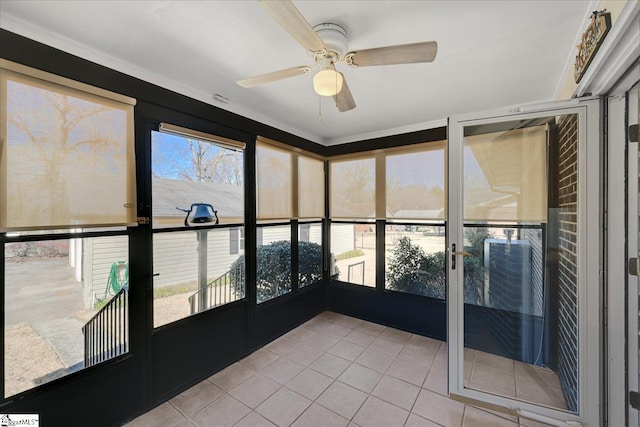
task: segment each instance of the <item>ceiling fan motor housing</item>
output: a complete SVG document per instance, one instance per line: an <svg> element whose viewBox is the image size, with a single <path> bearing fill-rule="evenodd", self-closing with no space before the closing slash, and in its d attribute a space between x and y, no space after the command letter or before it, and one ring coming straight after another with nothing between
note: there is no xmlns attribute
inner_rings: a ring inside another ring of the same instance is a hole
<svg viewBox="0 0 640 427"><path fill-rule="evenodd" d="M347 46L348 48L346 30L337 24L329 23L322 23L313 27L313 29L324 42L328 49L336 53L338 58L342 58L347 51Z"/></svg>

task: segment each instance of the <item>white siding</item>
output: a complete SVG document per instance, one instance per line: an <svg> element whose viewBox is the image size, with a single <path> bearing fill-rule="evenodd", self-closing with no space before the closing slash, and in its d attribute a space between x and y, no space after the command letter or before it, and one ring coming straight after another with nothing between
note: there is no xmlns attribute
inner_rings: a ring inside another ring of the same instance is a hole
<svg viewBox="0 0 640 427"><path fill-rule="evenodd" d="M168 286L198 280L198 244L196 232L170 232L168 233L155 233L153 239L153 261L154 277L154 287ZM100 299L104 298L112 263L120 261L128 262L128 236L123 236L84 239L83 246L83 267L84 297L85 307L89 308L95 303L95 299ZM230 234L229 229L209 230L207 247L208 253L207 270L209 281L213 280L227 272L239 254L230 255Z"/></svg>
<svg viewBox="0 0 640 427"><path fill-rule="evenodd" d="M263 238L262 243L264 246L277 241L291 241L291 235L290 228L289 224L284 226L262 227L262 233Z"/></svg>
<svg viewBox="0 0 640 427"><path fill-rule="evenodd" d="M320 224L313 224L310 226L309 235L309 241L320 245L322 244L322 228Z"/></svg>
<svg viewBox="0 0 640 427"><path fill-rule="evenodd" d="M333 223L331 226L331 253L335 256L354 249L354 242L355 234L354 230L355 226L352 224L347 224Z"/></svg>
<svg viewBox="0 0 640 427"><path fill-rule="evenodd" d="M85 307L89 308L94 304L95 300L104 298L107 287L109 275L113 263L121 261L128 262L128 236L113 236L111 237L89 238L83 240L83 277L84 297Z"/></svg>
<svg viewBox="0 0 640 427"><path fill-rule="evenodd" d="M185 282L196 281L198 277L198 248L197 233L191 232L178 232L174 233L159 233L154 235L153 251L154 265L154 286L159 287L172 285ZM238 254L230 255L230 229L210 230L207 236L207 275L210 282L230 270L231 265L239 256Z"/></svg>

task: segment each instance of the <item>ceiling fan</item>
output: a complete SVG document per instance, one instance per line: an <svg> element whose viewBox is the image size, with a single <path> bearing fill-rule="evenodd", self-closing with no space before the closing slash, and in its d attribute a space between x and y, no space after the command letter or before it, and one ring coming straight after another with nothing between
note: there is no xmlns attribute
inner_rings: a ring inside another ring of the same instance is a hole
<svg viewBox="0 0 640 427"><path fill-rule="evenodd" d="M237 81L238 85L248 88L308 73L317 68L322 69L313 77L314 89L320 96L332 96L339 111L344 112L353 109L356 105L343 74L335 70L335 63L343 62L353 67L431 62L435 59L437 52L437 42L431 41L398 45L347 52L347 42L346 31L337 24L325 23L311 27L295 6L288 0L277 1L271 0L258 0L260 4L282 28L286 30L313 57L315 64L311 66L298 66L264 74Z"/></svg>

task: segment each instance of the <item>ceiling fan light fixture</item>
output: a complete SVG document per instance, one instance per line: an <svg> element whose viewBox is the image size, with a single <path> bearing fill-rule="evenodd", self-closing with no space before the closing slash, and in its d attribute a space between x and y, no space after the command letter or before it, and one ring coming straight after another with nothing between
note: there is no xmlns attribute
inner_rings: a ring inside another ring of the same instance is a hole
<svg viewBox="0 0 640 427"><path fill-rule="evenodd" d="M313 81L314 89L317 94L321 96L333 96L338 94L342 89L343 83L343 79L342 75L333 69L323 69L314 76Z"/></svg>

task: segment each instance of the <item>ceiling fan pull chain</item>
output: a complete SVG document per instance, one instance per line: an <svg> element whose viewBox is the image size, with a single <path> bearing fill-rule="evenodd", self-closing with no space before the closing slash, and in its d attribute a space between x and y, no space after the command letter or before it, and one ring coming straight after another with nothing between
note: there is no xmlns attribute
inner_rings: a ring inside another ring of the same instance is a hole
<svg viewBox="0 0 640 427"><path fill-rule="evenodd" d="M319 104L319 112L318 121L321 122L322 122L322 107L321 102L322 100L322 96L318 96Z"/></svg>

